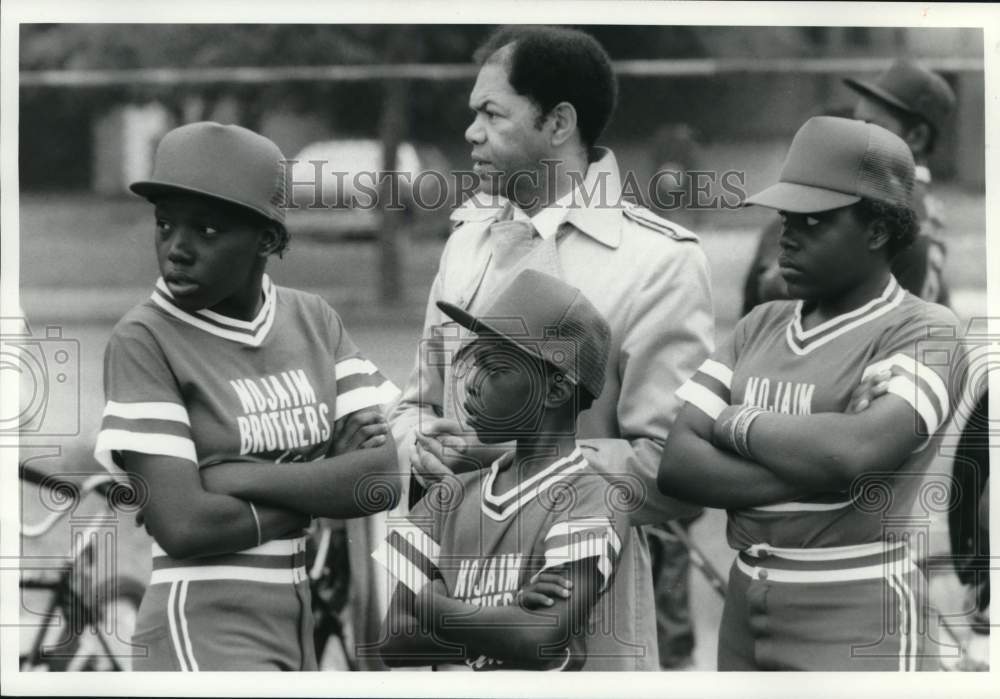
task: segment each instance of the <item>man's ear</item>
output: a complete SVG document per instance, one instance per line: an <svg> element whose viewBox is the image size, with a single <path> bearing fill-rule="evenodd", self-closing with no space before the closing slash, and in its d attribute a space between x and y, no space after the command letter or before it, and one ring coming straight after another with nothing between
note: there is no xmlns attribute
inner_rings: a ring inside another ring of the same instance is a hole
<svg viewBox="0 0 1000 699"><path fill-rule="evenodd" d="M568 102L561 102L554 106L545 119L553 124L553 132L550 137L553 145L557 146L561 145L570 139L577 131L577 113L573 105Z"/></svg>
<svg viewBox="0 0 1000 699"><path fill-rule="evenodd" d="M557 408L572 399L575 388L572 382L568 380L564 373L559 372L554 374L549 382L545 403L546 408Z"/></svg>
<svg viewBox="0 0 1000 699"><path fill-rule="evenodd" d="M268 225L263 228L262 233L259 239L258 250L259 257L267 257L274 253L280 248L282 240L281 232L277 225Z"/></svg>

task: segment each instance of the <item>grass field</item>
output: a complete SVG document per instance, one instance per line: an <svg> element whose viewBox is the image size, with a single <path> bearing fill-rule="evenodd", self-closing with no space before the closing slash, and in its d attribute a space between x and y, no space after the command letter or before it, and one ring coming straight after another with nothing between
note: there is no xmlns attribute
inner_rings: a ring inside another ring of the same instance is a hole
<svg viewBox="0 0 1000 699"><path fill-rule="evenodd" d="M78 401L49 406L56 421L78 417L79 434L64 438L27 438L32 449L54 444L69 455L68 468L94 468L88 456L102 410L101 357L114 320L146 296L157 274L152 244L151 207L135 199L105 199L80 195L24 195L21 208L20 260L22 304L37 336L48 324L62 327L63 336L79 344ZM444 240L427 238L406 246L404 269L405 302L391 309L377 304L377 259L375 246L358 243L331 244L313 239L293 239L293 248L283 261L274 260L269 271L279 283L318 291L338 308L358 345L397 383L404 382L413 360L426 298ZM945 189L942 195L954 226L948 238L947 279L963 303L962 316L985 314L985 248L983 196ZM726 336L739 313L743 279L756 242L753 229L739 226L739 212L704 218L705 227L697 229L711 265L718 337ZM695 572L691 601L698 638L694 669L714 669L715 637L722 602ZM692 535L710 561L725 572L733 558L723 539L724 513L712 510L695 525ZM148 574L148 539L127 520L118 523L121 569L142 577ZM61 555L68 549L68 524L41 540L25 544L25 556ZM33 487L22 488L24 520L35 521L46 512ZM27 610L22 615L26 635L43 599L26 597ZM86 503L77 514L84 519L100 512L97 502ZM954 598L954 580L937 582L941 595ZM64 468L52 459L53 468Z"/></svg>

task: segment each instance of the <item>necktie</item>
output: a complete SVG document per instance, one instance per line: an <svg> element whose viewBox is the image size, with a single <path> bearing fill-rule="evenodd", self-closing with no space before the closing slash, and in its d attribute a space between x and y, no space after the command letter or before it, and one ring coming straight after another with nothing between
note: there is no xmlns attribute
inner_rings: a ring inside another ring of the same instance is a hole
<svg viewBox="0 0 1000 699"><path fill-rule="evenodd" d="M529 254L541 241L530 222L522 220L501 220L490 225L490 241L492 252L483 277L468 309L472 314L482 314L489 308L496 297L514 277L523 263L529 258ZM456 400L460 405L465 395L464 385L466 377L453 373L455 366L446 365L444 405L444 413L446 417L462 420L456 410Z"/></svg>
<svg viewBox="0 0 1000 699"><path fill-rule="evenodd" d="M511 280L520 263L537 245L541 241L530 222L521 220L506 220L496 222L490 226L490 239L492 247L492 255L473 306L473 312L485 310L496 296Z"/></svg>

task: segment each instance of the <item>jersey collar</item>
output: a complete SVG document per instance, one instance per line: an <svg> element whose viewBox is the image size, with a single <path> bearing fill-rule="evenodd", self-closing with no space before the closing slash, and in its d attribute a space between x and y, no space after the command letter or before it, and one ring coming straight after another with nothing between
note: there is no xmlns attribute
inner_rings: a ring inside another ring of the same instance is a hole
<svg viewBox="0 0 1000 699"><path fill-rule="evenodd" d="M882 294L857 309L837 316L809 330L803 330L801 317L804 304L801 300L797 302L792 319L786 328L786 338L790 349L798 355L804 355L853 330L889 312L900 305L906 292L898 283L892 275Z"/></svg>
<svg viewBox="0 0 1000 699"><path fill-rule="evenodd" d="M165 312L177 319L212 335L228 340L255 347L259 346L266 338L273 324L276 311L276 289L268 275L264 273L262 285L264 301L256 317L250 321L244 321L232 318L204 309L189 313L178 306L161 276L157 281L151 300Z"/></svg>
<svg viewBox="0 0 1000 699"><path fill-rule="evenodd" d="M585 468L588 464L578 446L569 456L559 459L505 493L493 494L493 485L502 465L506 466L513 457L513 452L504 455L494 462L482 482L482 511L493 520L502 521L510 518L523 506L558 482L572 474ZM561 500L566 494L552 497Z"/></svg>

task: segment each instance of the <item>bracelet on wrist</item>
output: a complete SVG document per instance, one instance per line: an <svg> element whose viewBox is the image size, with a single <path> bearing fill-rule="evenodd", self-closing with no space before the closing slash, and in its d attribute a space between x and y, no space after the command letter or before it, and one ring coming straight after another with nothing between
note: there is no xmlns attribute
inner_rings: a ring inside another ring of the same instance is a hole
<svg viewBox="0 0 1000 699"><path fill-rule="evenodd" d="M257 546L262 545L263 541L261 523L255 506L251 501L247 501L256 530Z"/></svg>
<svg viewBox="0 0 1000 699"><path fill-rule="evenodd" d="M737 453L741 456L749 460L754 459L749 447L749 435L750 429L753 423L764 411L758 407L750 406L741 410L736 421L734 444Z"/></svg>

